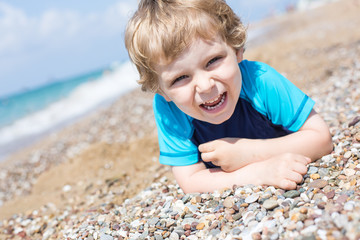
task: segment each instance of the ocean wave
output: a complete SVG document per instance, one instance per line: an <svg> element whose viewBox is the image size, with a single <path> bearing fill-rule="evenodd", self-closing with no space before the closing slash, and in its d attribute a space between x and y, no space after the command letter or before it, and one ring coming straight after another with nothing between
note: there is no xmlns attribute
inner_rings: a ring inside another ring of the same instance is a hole
<svg viewBox="0 0 360 240"><path fill-rule="evenodd" d="M137 85L136 81L139 77L134 65L129 62L127 62L117 67L114 71L112 71L104 74L103 76L96 80L87 82L74 89L67 97L60 100L39 111L38 111L19 119L12 124L0 129L0 148L33 135L38 135L43 133L70 120L86 113L100 105L117 97L124 93L134 89Z"/></svg>

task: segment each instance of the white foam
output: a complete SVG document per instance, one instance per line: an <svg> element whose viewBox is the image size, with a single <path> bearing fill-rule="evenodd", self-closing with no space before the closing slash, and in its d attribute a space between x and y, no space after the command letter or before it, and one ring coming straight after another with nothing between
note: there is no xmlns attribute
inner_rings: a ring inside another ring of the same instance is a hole
<svg viewBox="0 0 360 240"><path fill-rule="evenodd" d="M137 85L136 81L139 77L134 65L129 62L127 62L118 67L112 72L105 74L97 80L85 83L76 88L69 96L59 101L52 104L46 108L18 120L11 125L0 129L0 147L26 137L43 133L44 132L75 117L79 116L87 112L103 103L135 88Z"/></svg>

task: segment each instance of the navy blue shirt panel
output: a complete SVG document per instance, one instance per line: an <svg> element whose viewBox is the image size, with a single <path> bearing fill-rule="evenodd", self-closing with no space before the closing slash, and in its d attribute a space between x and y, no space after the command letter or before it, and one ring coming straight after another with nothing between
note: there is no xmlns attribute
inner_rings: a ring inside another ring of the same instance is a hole
<svg viewBox="0 0 360 240"><path fill-rule="evenodd" d="M270 120L253 108L249 102L241 98L240 97L233 115L226 121L220 124L213 124L195 119L193 119L194 132L191 140L196 146L214 140L227 137L236 138L261 139L277 138L291 133L293 132L280 125L273 124ZM210 162L204 162L207 168L219 167ZM198 156L201 161L201 155L199 152Z"/></svg>

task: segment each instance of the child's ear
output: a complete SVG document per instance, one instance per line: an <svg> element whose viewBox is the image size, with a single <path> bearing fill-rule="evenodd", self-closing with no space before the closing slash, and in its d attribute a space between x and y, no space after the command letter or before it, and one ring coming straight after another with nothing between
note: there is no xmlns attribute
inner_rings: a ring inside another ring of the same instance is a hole
<svg viewBox="0 0 360 240"><path fill-rule="evenodd" d="M243 54L245 50L244 48L239 48L241 49L236 50L237 62L240 63L243 59Z"/></svg>

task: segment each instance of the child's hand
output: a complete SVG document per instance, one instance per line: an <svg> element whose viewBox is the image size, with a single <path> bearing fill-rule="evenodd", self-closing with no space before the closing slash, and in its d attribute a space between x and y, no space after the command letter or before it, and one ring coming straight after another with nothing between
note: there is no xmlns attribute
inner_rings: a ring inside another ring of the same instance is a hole
<svg viewBox="0 0 360 240"><path fill-rule="evenodd" d="M209 142L199 145L199 150L201 153L201 157L204 162L211 162L215 165L220 167L223 171L227 172L231 172L236 170L248 164L244 159L245 157L241 150L241 149L238 143L239 138L223 138Z"/></svg>
<svg viewBox="0 0 360 240"><path fill-rule="evenodd" d="M311 161L311 159L307 157L298 154L286 153L271 158L265 161L258 162L251 164L246 167L248 172L252 170L254 175L258 178L260 185L270 185L284 189L288 190L292 189L296 189L297 184L302 182L304 176L307 172L307 166Z"/></svg>

